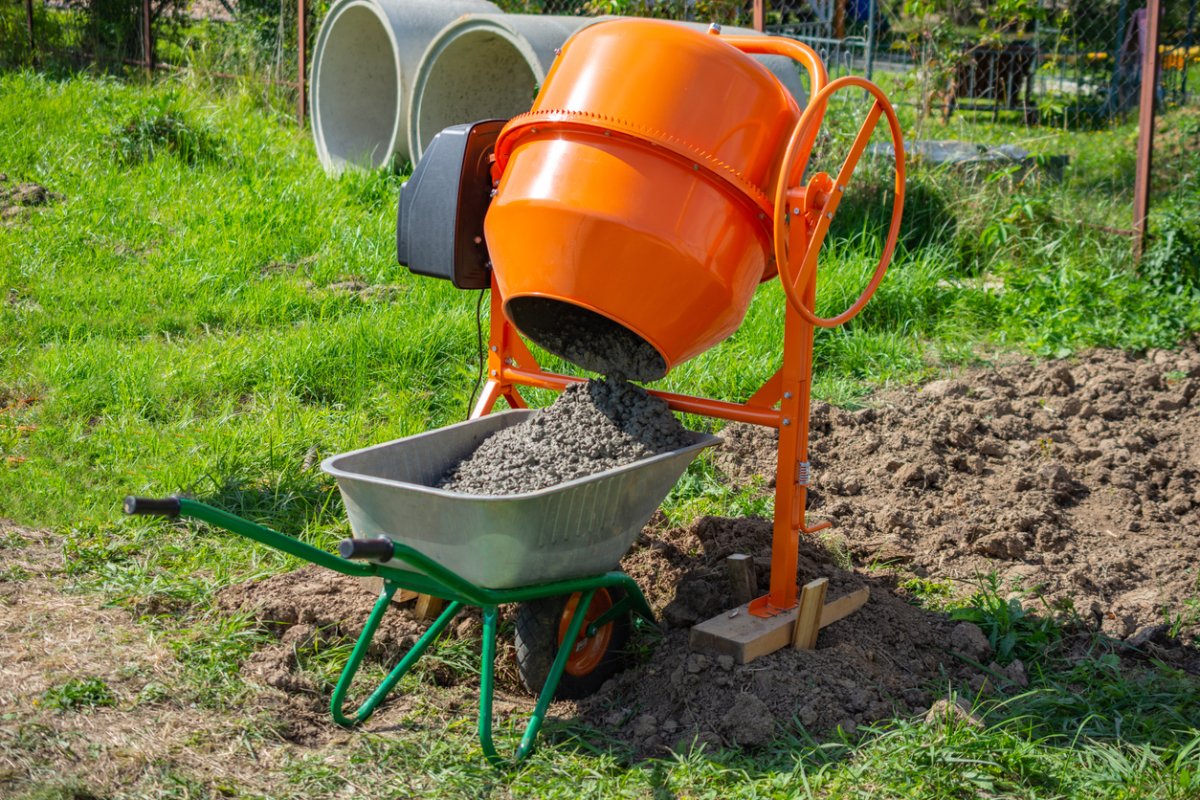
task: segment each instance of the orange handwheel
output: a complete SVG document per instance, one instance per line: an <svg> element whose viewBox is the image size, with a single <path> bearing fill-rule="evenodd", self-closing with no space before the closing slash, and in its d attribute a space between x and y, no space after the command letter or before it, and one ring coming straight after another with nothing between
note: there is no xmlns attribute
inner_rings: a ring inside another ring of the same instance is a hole
<svg viewBox="0 0 1200 800"><path fill-rule="evenodd" d="M596 590L587 608L582 628L573 648L567 656L565 668L555 694L555 699L570 699L590 695L625 666L625 648L632 629L630 612L619 613L598 627L589 635L588 629L626 595L618 588L601 588ZM581 595L577 593L521 603L518 607L514 622L518 672L525 687L535 695L541 690L566 635Z"/></svg>
<svg viewBox="0 0 1200 800"><path fill-rule="evenodd" d="M597 629L594 635L587 635L587 628L612 607L611 597L606 589L598 589L585 615L583 632L577 637L574 648L568 657L565 670L569 675L582 676L591 673L603 661L613 637L613 625L609 623ZM581 594L575 592L568 600L560 617L558 632L558 644L560 648L567 634Z"/></svg>
<svg viewBox="0 0 1200 800"><path fill-rule="evenodd" d="M897 243L903 208L905 171L902 131L894 110L884 93L875 84L856 76L845 76L831 82L813 96L792 133L783 160L774 200L774 250L780 279L791 306L810 324L821 327L836 327L854 318L871 298L885 274ZM881 258L867 287L848 309L830 318L818 317L803 300L803 292L810 281L815 279L818 255L846 188L881 116L887 119L896 157L895 188L892 217ZM860 87L873 96L874 101L835 179L822 172L813 176L804 190L788 197L804 174L811 156L812 143L829 99L836 92L847 87ZM799 254L800 266L794 270L789 245L789 225L806 225L806 248Z"/></svg>

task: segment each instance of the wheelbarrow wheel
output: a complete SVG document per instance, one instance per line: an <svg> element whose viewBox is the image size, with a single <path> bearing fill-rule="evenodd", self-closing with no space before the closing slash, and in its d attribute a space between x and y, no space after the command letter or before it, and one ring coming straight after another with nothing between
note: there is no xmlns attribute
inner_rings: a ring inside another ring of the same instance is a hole
<svg viewBox="0 0 1200 800"><path fill-rule="evenodd" d="M629 612L619 616L588 637L586 633L587 626L626 595L618 588L602 588L597 590L588 608L584 624L554 695L555 699L573 699L587 696L597 691L603 683L622 669L625 662L625 647L629 639L632 622ZM542 690L566 633L580 593L544 599L519 604L515 620L515 640L518 669L523 686L535 697Z"/></svg>

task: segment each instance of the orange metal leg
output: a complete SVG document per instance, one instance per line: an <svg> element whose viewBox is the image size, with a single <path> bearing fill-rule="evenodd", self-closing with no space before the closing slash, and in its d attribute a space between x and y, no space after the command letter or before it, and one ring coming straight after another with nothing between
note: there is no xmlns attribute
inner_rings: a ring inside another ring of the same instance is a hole
<svg viewBox="0 0 1200 800"><path fill-rule="evenodd" d="M480 417L489 414L492 410L496 402L503 394L505 389L498 381L489 379L486 383L484 389L475 406L471 414L472 419Z"/></svg>
<svg viewBox="0 0 1200 800"><path fill-rule="evenodd" d="M778 436L776 490L769 593L751 602L750 614L767 617L795 607L797 600L797 570L799 535L804 526L807 485L808 433L811 384L811 368L814 328L789 306L786 310L783 365L781 372L781 408L782 418ZM805 297L811 302L816 286L810 286Z"/></svg>
<svg viewBox="0 0 1200 800"><path fill-rule="evenodd" d="M810 529L805 526L811 369L814 327L786 303L783 365L744 405L652 390L675 410L778 428L779 432L775 510L769 594L751 602L750 613L767 618L797 606L797 570L799 535L828 527L828 522ZM544 372L515 329L503 316L503 299L494 283L492 288L488 367L488 380L471 416L477 417L491 412L501 397L514 409L528 407L516 388L523 385L560 391L583 378ZM798 219L790 234L797 252L803 251L808 230ZM804 300L811 311L815 296L815 278L804 292ZM779 402L779 410L770 407Z"/></svg>

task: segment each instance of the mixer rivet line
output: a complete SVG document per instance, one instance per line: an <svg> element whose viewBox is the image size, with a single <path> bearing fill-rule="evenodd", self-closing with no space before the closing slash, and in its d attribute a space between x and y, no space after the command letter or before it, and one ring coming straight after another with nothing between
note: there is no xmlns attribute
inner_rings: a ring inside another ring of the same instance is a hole
<svg viewBox="0 0 1200 800"><path fill-rule="evenodd" d="M824 215L826 218L832 220L834 215L830 212L825 212Z"/></svg>
<svg viewBox="0 0 1200 800"><path fill-rule="evenodd" d="M791 422L790 418L784 418L781 423L785 426L790 426Z"/></svg>
<svg viewBox="0 0 1200 800"><path fill-rule="evenodd" d="M791 399L793 395L792 394L791 392L784 392L783 396L785 400L786 399Z"/></svg>
<svg viewBox="0 0 1200 800"><path fill-rule="evenodd" d="M495 370L491 370L491 373L490 373L492 377L496 377L497 375L497 371Z"/></svg>
<svg viewBox="0 0 1200 800"><path fill-rule="evenodd" d="M798 215L800 214L800 210L797 206L797 208L793 208L792 213L794 215Z"/></svg>
<svg viewBox="0 0 1200 800"><path fill-rule="evenodd" d="M496 345L492 345L490 349L491 349L492 352L497 352L498 350L497 346Z"/></svg>

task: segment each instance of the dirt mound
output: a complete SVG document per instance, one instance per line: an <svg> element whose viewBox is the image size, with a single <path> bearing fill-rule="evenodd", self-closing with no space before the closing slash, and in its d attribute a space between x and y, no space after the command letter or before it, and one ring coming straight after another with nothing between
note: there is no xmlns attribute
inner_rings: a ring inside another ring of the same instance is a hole
<svg viewBox="0 0 1200 800"><path fill-rule="evenodd" d="M1142 359L1111 351L1091 351L1069 360L1016 364L929 383L916 392L905 390L875 396L870 407L851 412L818 403L812 415L810 511L813 517L831 519L857 559L903 565L920 575L963 580L993 572L1042 594L1051 604L1072 604L1079 613L1100 623L1106 633L1123 638L1180 610L1196 590L1200 564L1200 406L1200 350L1194 341L1178 352L1158 351ZM773 431L736 425L722 432L727 444L717 454L718 467L736 482L774 473L775 448Z"/></svg>
<svg viewBox="0 0 1200 800"><path fill-rule="evenodd" d="M27 182L11 184L6 174L0 172L0 220L15 221L27 214L28 209L63 200L64 196L56 192L52 192L37 183Z"/></svg>
<svg viewBox="0 0 1200 800"><path fill-rule="evenodd" d="M730 609L723 559L736 551L752 555L761 587L767 584L772 528L768 520L705 517L687 529L646 533L621 566L642 585L653 608L664 619L665 635L648 661L615 677L598 694L578 704L580 714L649 754L665 748L686 750L695 738L714 745L759 745L775 736L779 726L802 726L817 736L841 728L852 733L859 725L900 714L925 713L934 701L937 684L984 686L985 676L953 652L987 665L991 660L991 648L978 627L917 608L896 592L890 579L853 572L842 554L811 537L802 539L799 563L800 582L827 576L829 601L868 585L872 596L862 611L821 631L817 650L797 651L788 648L739 666L730 658L689 652L688 643L690 625Z"/></svg>
<svg viewBox="0 0 1200 800"><path fill-rule="evenodd" d="M692 443L694 435L682 427L663 401L622 380L609 378L569 386L552 405L538 411L526 421L500 431L485 439L473 454L449 470L438 487L466 494L512 494L538 490L621 466Z"/></svg>

